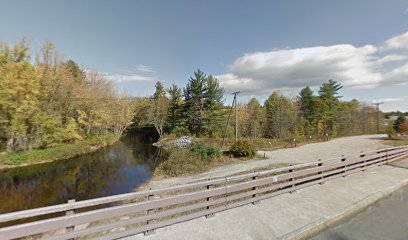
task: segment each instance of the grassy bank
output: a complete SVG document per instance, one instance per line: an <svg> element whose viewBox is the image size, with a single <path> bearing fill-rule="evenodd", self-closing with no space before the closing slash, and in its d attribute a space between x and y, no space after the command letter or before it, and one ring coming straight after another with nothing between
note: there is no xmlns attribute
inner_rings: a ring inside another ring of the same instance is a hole
<svg viewBox="0 0 408 240"><path fill-rule="evenodd" d="M20 166L24 166L33 164L49 162L71 158L79 155L91 152L114 143L120 138L116 135L110 134L106 136L93 136L83 140L68 144L63 144L55 146L50 148L42 149L38 149L30 151L25 152L7 153L4 152L0 154L0 169L13 167Z"/></svg>
<svg viewBox="0 0 408 240"><path fill-rule="evenodd" d="M408 136L402 137L403 136L399 137L395 136L395 137L390 138L382 141L383 144L391 146L403 146L408 145Z"/></svg>
<svg viewBox="0 0 408 240"><path fill-rule="evenodd" d="M208 143L209 139L208 138L206 143L202 143L207 139L200 138L202 139L194 139L193 144L187 149L173 148L167 149L168 156L166 160L160 163L158 167L155 170L155 175L162 177L173 177L190 175L204 172L212 168L247 160L252 159L255 153L255 149L248 155L243 155L247 157L233 157L231 153L225 152L222 151L218 144L213 143Z"/></svg>
<svg viewBox="0 0 408 240"><path fill-rule="evenodd" d="M169 154L169 158L160 164L155 170L154 174L158 177L173 177L186 176L200 173L205 172L213 168L223 166L248 160L253 158L234 158L229 156L223 155L217 158L203 159L188 150L178 150Z"/></svg>

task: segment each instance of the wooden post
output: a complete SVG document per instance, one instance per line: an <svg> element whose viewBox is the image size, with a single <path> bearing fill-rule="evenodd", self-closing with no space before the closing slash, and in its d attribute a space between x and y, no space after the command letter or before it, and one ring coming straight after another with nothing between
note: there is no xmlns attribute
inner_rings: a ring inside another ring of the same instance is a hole
<svg viewBox="0 0 408 240"><path fill-rule="evenodd" d="M288 171L291 173L295 172L294 171L294 168L293 168ZM290 182L294 181L294 178L290 178L289 180ZM295 190L289 192L291 193L291 194L295 192ZM292 188L296 185L291 185L291 189ZM290 166L293 167L292 163Z"/></svg>
<svg viewBox="0 0 408 240"><path fill-rule="evenodd" d="M342 177L346 177L347 176L346 171L347 171L346 168L346 157L343 155L341 160L344 164L343 168L344 170L342 173Z"/></svg>
<svg viewBox="0 0 408 240"><path fill-rule="evenodd" d="M318 166L318 167L322 167L323 165L323 163L321 159L317 160L319 161ZM326 182L322 181L318 184L322 185ZM320 174L324 174L323 173L322 171L318 171L319 176ZM323 180L325 178L323 176L319 179Z"/></svg>
<svg viewBox="0 0 408 240"><path fill-rule="evenodd" d="M153 229L149 230L148 230L144 232L144 234L145 236L155 233L155 230ZM150 209L146 210L146 215L149 215L155 213L155 209ZM147 201L150 201L154 199L154 194L149 194L147 197ZM154 219L150 219L146 221L146 223L147 225L152 224L156 221Z"/></svg>
<svg viewBox="0 0 408 240"><path fill-rule="evenodd" d="M204 216L207 218L209 218L215 216L215 214L213 213L212 214L208 214ZM205 187L208 189L210 189L214 188L214 185L210 184L209 184ZM212 197L207 197L206 201L208 202L212 200L214 198ZM207 205L207 209L208 211L211 207L210 205ZM209 182L211 179L208 179Z"/></svg>
<svg viewBox="0 0 408 240"><path fill-rule="evenodd" d="M75 230L75 226L68 226L70 227L66 227L66 233L73 232ZM73 209L66 211L66 216L70 216L75 214L75 210ZM68 200L67 204L68 203L69 204L70 203L74 203L77 201L74 199L70 199L72 200ZM70 240L74 240L73 237L72 239L68 239Z"/></svg>
<svg viewBox="0 0 408 240"><path fill-rule="evenodd" d="M254 180L258 179L258 176L254 176L253 175L252 180ZM255 205L259 203L259 201L256 201L252 202L253 205ZM258 189L258 187L256 186L251 189L254 190L254 191ZM253 194L252 196L254 199L257 195L258 194Z"/></svg>
<svg viewBox="0 0 408 240"><path fill-rule="evenodd" d="M361 152L360 154L360 158L362 158L366 156L364 152ZM363 162L362 160L363 166L362 165L363 170L361 171L365 171L364 167L365 169L365 165L366 161L364 160Z"/></svg>

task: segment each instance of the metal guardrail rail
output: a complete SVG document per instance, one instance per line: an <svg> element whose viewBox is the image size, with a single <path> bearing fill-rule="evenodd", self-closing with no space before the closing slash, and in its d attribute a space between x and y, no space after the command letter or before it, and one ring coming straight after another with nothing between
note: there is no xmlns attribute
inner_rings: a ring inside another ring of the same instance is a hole
<svg viewBox="0 0 408 240"><path fill-rule="evenodd" d="M148 234L159 228L181 222L205 216L209 217L218 212L259 201L330 180L394 161L408 155L408 146L403 146L362 153L358 156L352 157L341 157L269 170L222 178L213 179L169 188L130 193L76 202L71 200L68 203L5 214L0 215L0 223L7 226L0 228L0 240L30 237L37 239L80 239L84 238L109 239L116 239L127 236L142 233Z"/></svg>

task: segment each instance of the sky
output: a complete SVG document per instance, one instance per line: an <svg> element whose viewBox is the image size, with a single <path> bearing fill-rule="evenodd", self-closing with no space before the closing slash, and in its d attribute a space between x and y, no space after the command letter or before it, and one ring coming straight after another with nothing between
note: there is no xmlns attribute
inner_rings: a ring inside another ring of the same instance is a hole
<svg viewBox="0 0 408 240"><path fill-rule="evenodd" d="M136 96L147 96L153 94L155 82L160 81L166 86L173 84L183 87L197 68L218 78L226 93L226 105L230 102L232 92L241 91L240 100L246 101L253 96L263 102L274 90L291 97L296 96L302 87L308 86L317 91L319 85L331 78L339 82L345 87L340 91L344 100L358 99L367 103L384 102L381 108L385 111L397 110L408 111L408 0L341 0L336 1L318 0L284 0L280 1L242 0L115 0L89 0L85 1L73 0L24 0L0 0L1 19L0 24L0 41L11 43L27 37L33 54L38 54L44 41L52 42L65 59L73 59L85 69L91 69L101 72L114 82L119 91L125 91Z"/></svg>

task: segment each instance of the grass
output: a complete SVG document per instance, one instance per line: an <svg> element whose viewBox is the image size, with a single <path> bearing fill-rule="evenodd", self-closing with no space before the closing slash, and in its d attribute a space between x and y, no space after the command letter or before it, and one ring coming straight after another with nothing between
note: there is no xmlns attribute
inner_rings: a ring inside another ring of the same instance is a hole
<svg viewBox="0 0 408 240"><path fill-rule="evenodd" d="M408 136L394 136L396 137L389 138L385 140L384 139L381 143L386 145L393 146L403 146L408 145Z"/></svg>
<svg viewBox="0 0 408 240"><path fill-rule="evenodd" d="M155 170L155 175L161 177L172 177L185 176L199 173L204 172L212 168L229 164L247 160L252 158L234 158L225 155L221 155L216 157L212 157L204 158L199 154L188 149L170 149L169 152L168 159L159 164L159 165Z"/></svg>
<svg viewBox="0 0 408 240"><path fill-rule="evenodd" d="M283 139L258 138L257 138L240 138L240 140L244 140L250 143L258 150L270 151L280 149L287 147L290 147L293 142L293 138ZM196 142L201 143L207 144L220 147L222 143L222 138L200 138L195 140ZM303 144L318 142L320 139L310 139L306 137L296 137L296 144L299 145L305 145ZM229 147L233 145L235 139L229 138L225 140L223 149L229 149Z"/></svg>
<svg viewBox="0 0 408 240"><path fill-rule="evenodd" d="M4 152L0 154L0 168L2 164L3 165L10 166L27 165L44 162L49 162L53 161L66 159L74 157L78 155L94 151L99 148L105 146L109 145L115 142L118 138L115 134L110 134L106 136L93 136L83 140L68 144L63 144L55 146L50 148L42 149L36 149L31 151L11 153L6 153Z"/></svg>

